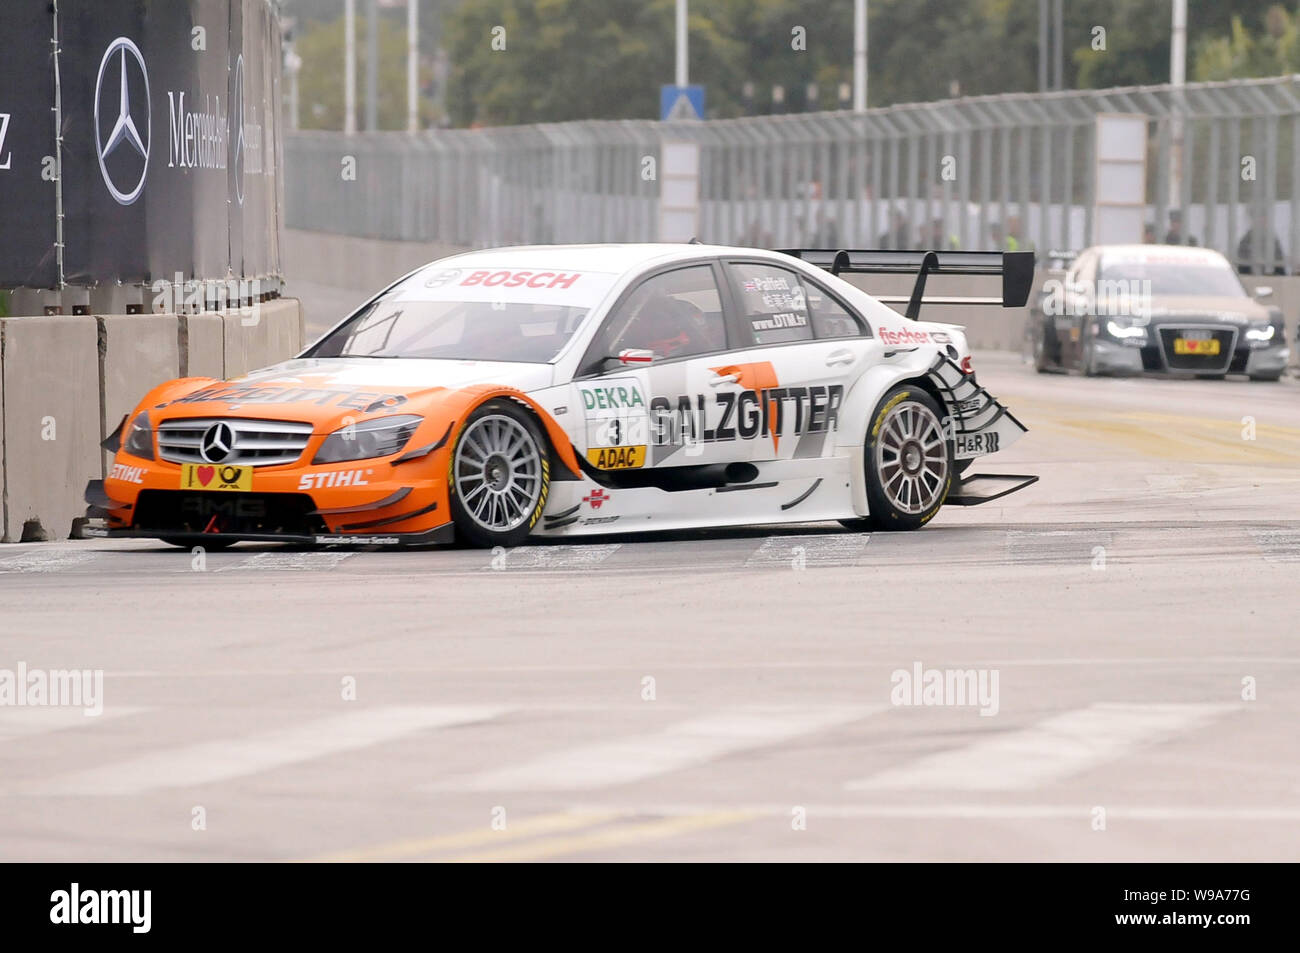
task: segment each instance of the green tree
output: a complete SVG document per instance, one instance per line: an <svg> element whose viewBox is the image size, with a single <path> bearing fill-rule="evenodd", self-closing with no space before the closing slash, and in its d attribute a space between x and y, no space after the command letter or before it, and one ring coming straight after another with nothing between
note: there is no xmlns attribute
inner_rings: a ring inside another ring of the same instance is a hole
<svg viewBox="0 0 1300 953"><path fill-rule="evenodd" d="M345 31L343 19L308 24L297 39L297 52L303 62L299 78L300 128L343 130L345 105L344 76ZM378 75L377 120L380 129L402 130L406 128L407 91L406 78L407 49L405 23L399 26L391 17L380 17L378 35ZM365 16L357 15L356 22L357 129L364 129L367 49L367 24ZM433 120L431 105L422 99L419 106L422 126Z"/></svg>
<svg viewBox="0 0 1300 953"><path fill-rule="evenodd" d="M472 0L444 13L444 35L453 66L447 108L455 125L525 123L583 119L654 118L658 113L658 87L673 79L673 0ZM853 3L842 0L690 0L690 76L705 87L709 117L806 109L804 88L813 81L819 89L818 108L837 108L839 84L852 82ZM871 0L869 28L869 104L874 106L1038 89L1038 3L1034 0ZM1170 0L1091 0L1064 4L1064 82L1068 89L1168 82L1171 22ZM1207 76L1261 75L1298 69L1293 18L1272 0L1189 0L1188 45L1196 65L1188 73L1199 79L1203 57ZM1242 58L1234 29L1268 49ZM505 50L492 49L493 27L505 27ZM773 110L772 87L784 87L785 107ZM1099 28L1104 31L1105 49L1093 49ZM747 83L753 86L752 102L743 94Z"/></svg>
<svg viewBox="0 0 1300 953"><path fill-rule="evenodd" d="M1193 71L1194 77L1199 80L1220 80L1232 78L1268 76L1295 72L1300 65L1300 14L1293 15L1280 5L1273 5L1265 14L1262 32L1254 36L1238 15L1233 17L1229 35L1207 38L1198 45Z"/></svg>

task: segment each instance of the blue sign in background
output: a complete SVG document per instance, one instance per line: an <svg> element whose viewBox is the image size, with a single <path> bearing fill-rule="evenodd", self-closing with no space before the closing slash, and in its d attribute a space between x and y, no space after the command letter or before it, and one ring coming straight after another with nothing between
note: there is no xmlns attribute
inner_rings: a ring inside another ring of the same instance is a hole
<svg viewBox="0 0 1300 953"><path fill-rule="evenodd" d="M660 120L667 120L671 118L682 119L704 119L704 87L700 85L677 86L670 84L666 84L661 87L661 101ZM686 100L679 106L679 101Z"/></svg>

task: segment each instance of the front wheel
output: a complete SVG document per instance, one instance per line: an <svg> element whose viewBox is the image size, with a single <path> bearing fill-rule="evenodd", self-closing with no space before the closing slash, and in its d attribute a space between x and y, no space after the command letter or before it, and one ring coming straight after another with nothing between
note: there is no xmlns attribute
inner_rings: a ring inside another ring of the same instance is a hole
<svg viewBox="0 0 1300 953"><path fill-rule="evenodd" d="M891 390L882 398L873 417L864 453L865 481L871 522L875 528L889 530L913 530L925 525L941 508L950 490L955 468L953 441L945 435L942 409L929 394L913 385L902 385Z"/></svg>
<svg viewBox="0 0 1300 953"><path fill-rule="evenodd" d="M533 416L508 400L491 400L476 410L465 422L452 449L449 476L449 497L452 517L458 534L473 545L485 547L520 545L530 533L545 505L549 488L549 467L546 446Z"/></svg>

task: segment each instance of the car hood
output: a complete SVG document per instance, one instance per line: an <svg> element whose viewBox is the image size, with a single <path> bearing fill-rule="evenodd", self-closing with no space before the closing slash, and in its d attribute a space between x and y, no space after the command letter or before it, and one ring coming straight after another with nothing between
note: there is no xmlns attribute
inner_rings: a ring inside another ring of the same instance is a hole
<svg viewBox="0 0 1300 953"><path fill-rule="evenodd" d="M1164 319L1192 319L1208 323L1244 324L1252 322L1267 322L1270 317L1269 307L1249 298L1233 296L1174 295L1158 295L1151 298L1150 318L1157 321Z"/></svg>
<svg viewBox="0 0 1300 953"><path fill-rule="evenodd" d="M160 418L236 416L259 419L312 421L317 432L340 425L347 417L355 421L374 414L426 411L456 394L485 387L503 387L526 392L550 385L554 372L552 365L458 360L348 358L308 358L291 360L231 380L195 382L199 385L163 403Z"/></svg>

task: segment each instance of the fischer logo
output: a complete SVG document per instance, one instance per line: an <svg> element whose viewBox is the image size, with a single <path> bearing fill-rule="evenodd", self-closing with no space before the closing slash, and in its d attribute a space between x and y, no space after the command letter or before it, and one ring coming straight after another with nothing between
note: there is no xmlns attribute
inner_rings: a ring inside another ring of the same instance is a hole
<svg viewBox="0 0 1300 953"><path fill-rule="evenodd" d="M525 286L532 288L570 288L580 277L580 273L564 273L500 270L498 271L481 270L472 272L460 282L460 286L481 285L485 287L499 286L509 288Z"/></svg>
<svg viewBox="0 0 1300 953"><path fill-rule="evenodd" d="M916 345L930 343L929 333L924 331L914 331L910 329L894 330L886 328L880 328L879 333L881 341L887 345Z"/></svg>
<svg viewBox="0 0 1300 953"><path fill-rule="evenodd" d="M371 474L373 470L366 470L353 470L337 471L303 474L300 478L298 490L306 490L355 486L369 486L366 476Z"/></svg>

